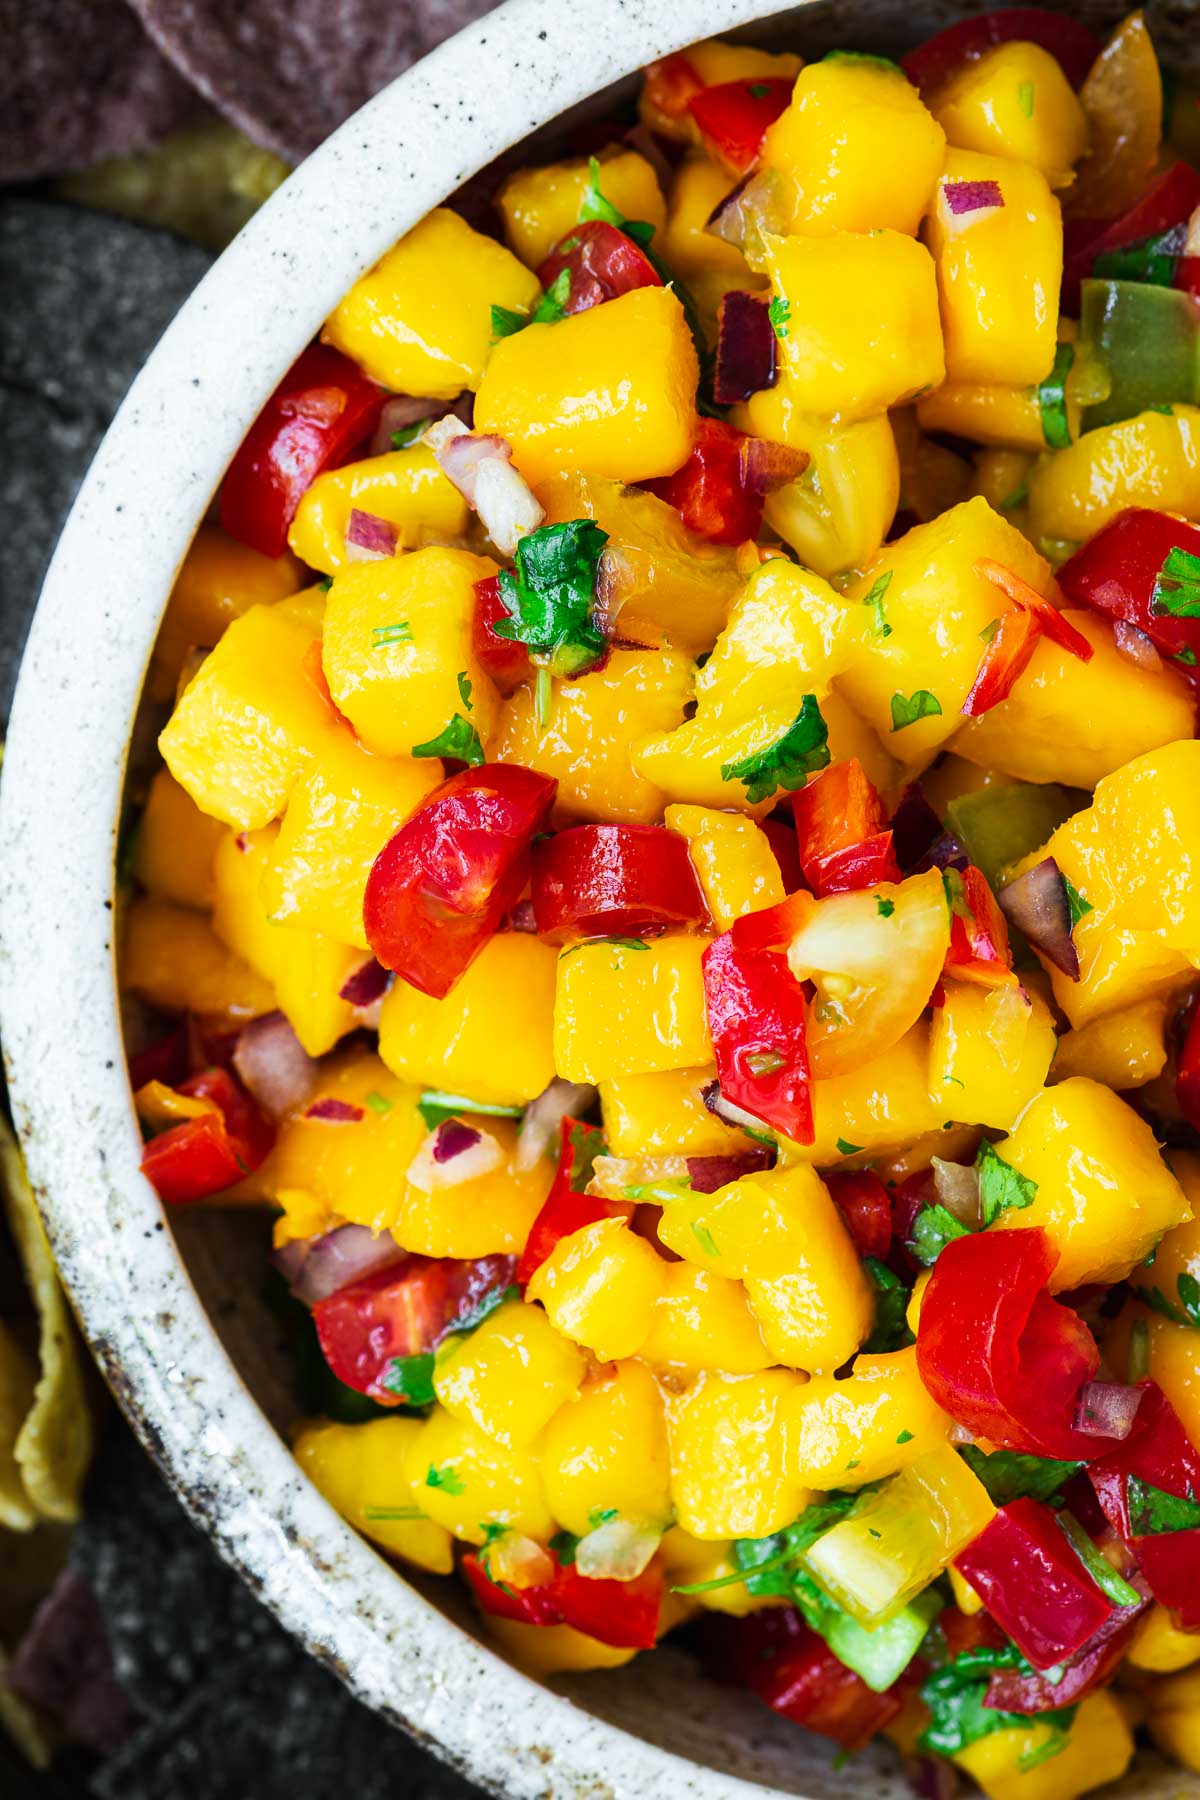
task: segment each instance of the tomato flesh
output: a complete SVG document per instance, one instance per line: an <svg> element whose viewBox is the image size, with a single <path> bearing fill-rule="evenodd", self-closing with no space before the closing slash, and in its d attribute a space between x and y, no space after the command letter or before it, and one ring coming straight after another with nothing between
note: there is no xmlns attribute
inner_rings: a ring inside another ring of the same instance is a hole
<svg viewBox="0 0 1200 1800"><path fill-rule="evenodd" d="M640 288L664 285L662 279L641 247L625 232L607 221L593 220L576 225L555 247L538 269L538 278L544 289L550 289L565 269L569 274L569 288L562 308L568 314L578 313Z"/></svg>
<svg viewBox="0 0 1200 1800"><path fill-rule="evenodd" d="M532 898L538 933L554 943L599 936L635 936L677 925L699 925L707 915L685 839L661 826L605 824L576 826L540 841L532 852Z"/></svg>
<svg viewBox="0 0 1200 1800"><path fill-rule="evenodd" d="M384 1404L399 1404L402 1395L383 1384L393 1361L428 1352L490 1292L510 1286L515 1278L515 1258L499 1255L467 1261L413 1256L347 1285L313 1306L313 1319L321 1349L334 1375L344 1384Z"/></svg>

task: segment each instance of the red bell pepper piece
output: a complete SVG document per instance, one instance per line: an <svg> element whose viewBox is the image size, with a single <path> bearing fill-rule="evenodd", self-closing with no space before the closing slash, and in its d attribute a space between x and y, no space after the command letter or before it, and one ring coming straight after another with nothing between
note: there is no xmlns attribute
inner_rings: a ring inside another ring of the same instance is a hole
<svg viewBox="0 0 1200 1800"><path fill-rule="evenodd" d="M144 1148L140 1167L165 1203L178 1205L198 1202L231 1186L261 1165L275 1142L275 1131L227 1070L216 1067L179 1083L178 1092L188 1097L210 1101L216 1110L188 1119L151 1139Z"/></svg>
<svg viewBox="0 0 1200 1800"><path fill-rule="evenodd" d="M590 1180L595 1156L604 1152L605 1144L601 1129L568 1117L561 1120L560 1151L556 1174L547 1198L533 1222L517 1267L516 1279L524 1287L562 1239L602 1219L633 1215L633 1206L584 1193Z"/></svg>
<svg viewBox="0 0 1200 1800"><path fill-rule="evenodd" d="M821 771L791 797L801 866L806 880L818 896L900 880L882 800L857 758L848 758Z"/></svg>
<svg viewBox="0 0 1200 1800"><path fill-rule="evenodd" d="M377 856L367 881L364 899L364 926L370 948L379 962L428 995L443 999L491 937L527 884L532 840L547 824L557 790L557 780L516 765L488 764L452 775L423 802Z"/></svg>
<svg viewBox="0 0 1200 1800"><path fill-rule="evenodd" d="M791 78L768 77L740 79L701 89L688 100L688 109L709 149L725 162L736 175L745 175L758 160L765 132L790 104L794 83Z"/></svg>
<svg viewBox="0 0 1200 1800"><path fill-rule="evenodd" d="M785 894L791 894L802 886L802 876L799 859L798 840L795 830L778 818L767 818L761 822L761 828L767 837L773 855L779 868Z"/></svg>
<svg viewBox="0 0 1200 1800"><path fill-rule="evenodd" d="M1195 1128L1200 1128L1200 1003L1193 1001L1186 1014L1182 1040L1178 1055L1175 1088L1176 1101L1186 1121Z"/></svg>
<svg viewBox="0 0 1200 1800"><path fill-rule="evenodd" d="M1174 1614L1183 1630L1200 1630L1200 1527L1146 1533L1137 1531L1138 1517L1130 1512L1130 1479L1180 1500L1200 1503L1200 1452L1188 1436L1171 1404L1156 1383L1147 1382L1129 1436L1087 1470L1107 1521L1133 1552L1154 1597Z"/></svg>
<svg viewBox="0 0 1200 1800"><path fill-rule="evenodd" d="M649 480L641 484L677 510L688 528L709 541L721 544L739 544L756 538L762 527L764 496L750 492L742 482L740 448L745 435L722 421L702 416L698 419L692 452L680 469L670 476Z"/></svg>
<svg viewBox="0 0 1200 1800"><path fill-rule="evenodd" d="M976 59L995 46L1014 40L1037 43L1058 60L1072 86L1080 87L1102 46L1097 35L1075 18L1036 6L1000 10L967 18L943 30L901 58L901 66L926 98L943 85L965 62Z"/></svg>
<svg viewBox="0 0 1200 1800"><path fill-rule="evenodd" d="M648 65L644 73L643 84L643 96L648 108L672 120L682 120L687 116L689 101L704 85L694 66L683 53L677 53Z"/></svg>
<svg viewBox="0 0 1200 1800"><path fill-rule="evenodd" d="M405 1257L398 1265L381 1268L316 1303L311 1311L319 1342L331 1370L340 1381L384 1404L401 1403L404 1395L383 1385L393 1360L428 1353L454 1328L455 1322L470 1315L488 1294L513 1284L517 1273L514 1257L497 1255L474 1260L434 1259L418 1256Z"/></svg>
<svg viewBox="0 0 1200 1800"><path fill-rule="evenodd" d="M896 1686L881 1694L870 1689L860 1676L842 1664L819 1636L799 1622L784 1642L763 1656L747 1675L747 1686L776 1712L852 1751L862 1748L900 1713L904 1698Z"/></svg>
<svg viewBox="0 0 1200 1800"><path fill-rule="evenodd" d="M565 269L570 274L564 312L575 314L639 288L663 285L662 279L641 247L625 232L610 223L596 220L578 224L560 240L536 272L544 289L549 289Z"/></svg>
<svg viewBox="0 0 1200 1800"><path fill-rule="evenodd" d="M805 993L791 973L785 953L737 941L734 928L714 939L702 956L707 1014L721 1091L724 1097L796 1143L812 1143L814 1134L810 1077L806 1045Z"/></svg>
<svg viewBox="0 0 1200 1800"><path fill-rule="evenodd" d="M1006 922L985 876L977 867L969 864L965 870L947 870L945 876L952 909L950 944L942 972L947 976L985 986L997 986L1015 983Z"/></svg>
<svg viewBox="0 0 1200 1800"><path fill-rule="evenodd" d="M593 824L573 827L540 841L533 848L531 892L538 934L554 943L599 936L634 936L676 925L698 925L708 917L685 839L664 827L651 825Z"/></svg>
<svg viewBox="0 0 1200 1800"><path fill-rule="evenodd" d="M1143 1602L1136 1606L1115 1607L1093 1637L1054 1671L1054 1680L1038 1673L1024 1674L1015 1669L1000 1669L992 1673L984 1703L993 1709L1024 1714L1035 1714L1076 1704L1084 1697L1109 1682L1123 1658L1135 1626L1147 1603Z"/></svg>
<svg viewBox="0 0 1200 1800"><path fill-rule="evenodd" d="M620 1648L652 1649L656 1643L664 1584L661 1570L653 1565L631 1581L583 1577L573 1565L559 1566L552 1581L522 1590L493 1583L479 1555L468 1551L461 1567L483 1613L538 1627L564 1623L598 1641Z"/></svg>
<svg viewBox="0 0 1200 1800"><path fill-rule="evenodd" d="M1034 615L1020 608L1015 608L1002 615L980 662L974 683L960 711L967 717L979 717L1008 697L1016 681L1028 666L1041 633L1039 622Z"/></svg>
<svg viewBox="0 0 1200 1800"><path fill-rule="evenodd" d="M917 1341L918 1365L925 1387L940 1405L975 1435L1004 1448L1057 1459L1090 1461L1105 1454L1113 1440L1089 1436L1074 1429L1075 1402L1081 1386L1095 1375L1100 1359L1091 1335L1079 1316L1050 1297L1046 1284L1059 1255L1045 1232L1036 1227L968 1234L947 1244L936 1260L922 1304Z"/></svg>
<svg viewBox="0 0 1200 1800"><path fill-rule="evenodd" d="M475 608L472 627L473 650L478 660L503 692L508 693L533 676L533 665L524 645L495 633L494 626L499 621L511 621L511 616L501 597L498 575L475 583Z"/></svg>
<svg viewBox="0 0 1200 1800"><path fill-rule="evenodd" d="M1178 616L1155 605L1161 577L1165 582L1160 599L1169 601L1171 577L1165 566L1172 552L1200 558L1200 527L1173 515L1144 507L1124 510L1082 546L1057 572L1061 588L1071 602L1087 606L1110 619L1124 621L1146 634L1166 657L1200 658L1200 617Z"/></svg>
<svg viewBox="0 0 1200 1800"><path fill-rule="evenodd" d="M1036 1669L1045 1670L1079 1652L1110 1618L1115 1609L1086 1568L1064 1532L1052 1509L1026 1496L1001 1507L982 1533L955 1559L955 1566L981 1598L991 1615Z"/></svg>
<svg viewBox="0 0 1200 1800"><path fill-rule="evenodd" d="M326 345L312 345L305 349L260 412L229 467L220 492L220 520L226 533L268 557L279 557L286 548L288 531L302 497L319 474L344 462L357 445L374 432L383 403L384 393L349 359Z"/></svg>
<svg viewBox="0 0 1200 1800"><path fill-rule="evenodd" d="M872 1257L881 1261L887 1259L892 1239L892 1201L887 1189L880 1177L870 1169L832 1171L823 1178L853 1240L860 1258Z"/></svg>
<svg viewBox="0 0 1200 1800"><path fill-rule="evenodd" d="M1069 220L1064 240L1065 254L1061 310L1077 316L1081 300L1080 282L1090 275L1097 256L1162 234L1187 221L1200 202L1200 174L1184 161L1176 161L1154 178L1135 204L1116 220Z"/></svg>

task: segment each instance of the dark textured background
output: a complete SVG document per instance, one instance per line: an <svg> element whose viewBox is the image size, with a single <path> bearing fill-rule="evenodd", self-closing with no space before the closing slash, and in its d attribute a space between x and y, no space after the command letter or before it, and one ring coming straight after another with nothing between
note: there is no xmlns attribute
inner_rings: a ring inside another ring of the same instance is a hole
<svg viewBox="0 0 1200 1800"><path fill-rule="evenodd" d="M137 1730L119 1754L101 1766L69 1751L45 1778L32 1775L0 1735L0 1795L5 1800L297 1800L471 1800L476 1792L352 1699L337 1681L294 1645L197 1532L114 1410L108 1417L71 1558L92 1581L105 1611L120 1674L140 1714ZM158 232L68 207L12 196L0 199L0 642L0 708L6 717L26 629L59 527L85 469L129 382L210 260L204 251Z"/></svg>

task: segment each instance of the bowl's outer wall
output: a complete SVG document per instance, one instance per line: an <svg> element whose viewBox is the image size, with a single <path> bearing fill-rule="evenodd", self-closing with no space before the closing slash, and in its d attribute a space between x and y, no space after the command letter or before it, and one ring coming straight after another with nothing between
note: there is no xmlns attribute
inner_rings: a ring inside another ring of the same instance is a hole
<svg viewBox="0 0 1200 1800"><path fill-rule="evenodd" d="M14 703L0 796L0 1015L14 1107L51 1240L86 1333L122 1405L190 1509L279 1617L365 1699L495 1792L531 1800L715 1800L745 1795L898 1796L908 1790L884 1763L834 1771L820 1748L749 1702L700 1682L686 1659L668 1649L626 1674L590 1678L567 1696L527 1681L386 1566L324 1503L299 1471L214 1334L153 1194L138 1172L139 1144L124 1071L113 961L113 861L129 735L154 634L177 567L228 460L266 395L351 282L412 223L498 153L656 57L701 37L745 27L819 51L841 41L894 50L970 7L840 0L781 10L746 0L512 0L423 61L355 117L290 179L198 287L133 387L81 490L47 578ZM1200 1784L1148 1773L1121 1786L1130 1794L1200 1794ZM1162 36L1190 46L1198 8L1175 6ZM1106 22L1120 7L1080 9Z"/></svg>

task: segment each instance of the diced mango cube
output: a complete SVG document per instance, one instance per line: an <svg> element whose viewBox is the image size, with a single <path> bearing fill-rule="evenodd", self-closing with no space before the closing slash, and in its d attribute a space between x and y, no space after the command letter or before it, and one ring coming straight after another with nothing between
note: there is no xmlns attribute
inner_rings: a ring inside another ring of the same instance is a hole
<svg viewBox="0 0 1200 1800"><path fill-rule="evenodd" d="M661 1549L664 1573L671 1588L716 1581L738 1573L729 1540L704 1541L694 1538L676 1524L664 1537ZM703 1609L717 1611L738 1617L778 1604L776 1597L750 1594L744 1581L730 1581L726 1586L717 1586L693 1596Z"/></svg>
<svg viewBox="0 0 1200 1800"><path fill-rule="evenodd" d="M934 1009L930 1053L930 1092L940 1097L948 1116L961 1121L1007 1130L1043 1086L1057 1047L1054 1023L1048 1007L1039 998L1014 985L989 988L974 983L946 980L943 985L944 1004Z"/></svg>
<svg viewBox="0 0 1200 1800"><path fill-rule="evenodd" d="M667 1265L650 1333L639 1354L650 1365L693 1370L718 1369L731 1374L755 1373L773 1365L759 1325L751 1310L743 1284L681 1260Z"/></svg>
<svg viewBox="0 0 1200 1800"><path fill-rule="evenodd" d="M121 986L160 1010L245 1020L275 1010L276 1000L270 983L219 939L207 918L194 910L149 896L131 903L124 916L119 964Z"/></svg>
<svg viewBox="0 0 1200 1800"><path fill-rule="evenodd" d="M1140 1001L1094 1020L1078 1029L1066 1032L1058 1041L1051 1078L1054 1082L1081 1075L1120 1092L1145 1085L1161 1073L1168 1059L1165 1039L1167 1002L1163 996Z"/></svg>
<svg viewBox="0 0 1200 1800"><path fill-rule="evenodd" d="M564 1625L538 1626L488 1615L484 1624L488 1635L499 1643L505 1654L516 1666L539 1678L552 1674L617 1668L631 1662L637 1654L637 1650L610 1646Z"/></svg>
<svg viewBox="0 0 1200 1800"><path fill-rule="evenodd" d="M1151 1258L1131 1276L1131 1285L1139 1298L1178 1323L1200 1328L1200 1155L1194 1152L1172 1149L1169 1156L1170 1166L1192 1211L1192 1216L1165 1233Z"/></svg>
<svg viewBox="0 0 1200 1800"><path fill-rule="evenodd" d="M1040 458L1029 483L1029 529L1034 541L1062 544L1064 555L1097 532L1126 508L1143 506L1200 519L1200 409L1178 403L1168 414L1150 410L1118 423L1089 430L1068 448Z"/></svg>
<svg viewBox="0 0 1200 1800"><path fill-rule="evenodd" d="M298 1464L327 1501L358 1530L395 1556L438 1574L449 1574L453 1568L452 1538L446 1528L421 1515L404 1472L404 1462L421 1427L418 1419L391 1416L353 1425L318 1421L302 1425L292 1443Z"/></svg>
<svg viewBox="0 0 1200 1800"><path fill-rule="evenodd" d="M1039 170L1053 188L1064 187L1071 180L1074 166L1088 146L1087 117L1058 60L1039 44L1027 41L1005 42L965 62L935 94L931 110L954 148L1025 162Z"/></svg>
<svg viewBox="0 0 1200 1800"><path fill-rule="evenodd" d="M812 1083L814 1118L814 1143L808 1146L789 1146L789 1153L825 1167L862 1150L875 1155L899 1150L946 1124L953 1114L942 1099L930 1095L930 1037L928 1024L921 1020L888 1053L845 1074Z"/></svg>
<svg viewBox="0 0 1200 1800"><path fill-rule="evenodd" d="M586 940L559 953L554 1011L554 1060L558 1073L569 1081L589 1082L693 1068L711 1059L701 960L709 938L674 931L653 941Z"/></svg>
<svg viewBox="0 0 1200 1800"><path fill-rule="evenodd" d="M188 652L196 648L213 648L231 622L255 605L274 603L298 592L304 577L302 567L290 553L271 560L226 535L218 526L206 523L200 526L179 570L158 632L147 682L149 697L158 702L172 699Z"/></svg>
<svg viewBox="0 0 1200 1800"><path fill-rule="evenodd" d="M926 1392L917 1368L915 1346L886 1354L858 1356L850 1375L840 1380L831 1374L816 1376L788 1399L785 1416L791 1469L807 1486L819 1490L854 1488L889 1477L945 1442L950 1419Z"/></svg>
<svg viewBox="0 0 1200 1800"><path fill-rule="evenodd" d="M602 1362L636 1355L648 1337L666 1266L647 1241L630 1230L624 1217L604 1219L562 1238L528 1283L527 1298L542 1303L552 1324L563 1335L593 1351Z"/></svg>
<svg viewBox="0 0 1200 1800"><path fill-rule="evenodd" d="M717 1079L714 1064L700 1068L677 1070L657 1074L620 1076L599 1083L604 1130L610 1154L619 1158L676 1154L690 1156L720 1155L745 1149L743 1132L727 1124L705 1106L701 1091Z"/></svg>
<svg viewBox="0 0 1200 1800"><path fill-rule="evenodd" d="M672 1495L678 1523L693 1537L703 1540L762 1537L779 1530L797 1517L811 1497L789 1468L783 1424L787 1403L803 1382L803 1377L785 1369L739 1376L707 1372L669 1410L669 1427Z"/></svg>
<svg viewBox="0 0 1200 1800"><path fill-rule="evenodd" d="M213 894L212 862L224 831L220 823L200 811L166 769L159 770L152 779L136 837L133 872L138 882L153 896L176 904L201 909L211 906Z"/></svg>
<svg viewBox="0 0 1200 1800"><path fill-rule="evenodd" d="M671 1515L669 1454L663 1402L653 1376L640 1362L623 1361L589 1381L577 1398L560 1408L548 1424L539 1447L542 1476L550 1507L561 1527L581 1537L594 1527L594 1515L614 1511L623 1519L660 1529Z"/></svg>
<svg viewBox="0 0 1200 1800"><path fill-rule="evenodd" d="M1033 1716L1027 1724L1001 1728L955 1753L952 1760L965 1770L990 1800L1070 1800L1119 1778L1129 1766L1135 1749L1131 1728L1117 1698L1106 1690L1085 1696L1067 1732L1067 1744L1047 1757L1048 1745L1057 1744L1056 1727Z"/></svg>
<svg viewBox="0 0 1200 1800"><path fill-rule="evenodd" d="M501 1524L543 1543L555 1530L536 1460L526 1452L506 1448L466 1419L456 1418L436 1404L413 1440L402 1465L416 1504L459 1539L475 1544L486 1541L488 1525Z"/></svg>
<svg viewBox="0 0 1200 1800"><path fill-rule="evenodd" d="M439 1403L454 1417L469 1420L487 1435L508 1448L523 1449L533 1443L556 1412L577 1396L586 1366L577 1348L554 1329L541 1309L516 1298L499 1306L474 1331L449 1338L438 1354L433 1384Z"/></svg>
<svg viewBox="0 0 1200 1800"><path fill-rule="evenodd" d="M744 914L779 904L785 896L781 872L766 834L752 821L739 815L696 806L672 805L666 809L665 824L687 840L691 857L710 916L718 931L723 931Z"/></svg>
<svg viewBox="0 0 1200 1800"><path fill-rule="evenodd" d="M1175 1624L1168 1610L1156 1602L1138 1620L1127 1653L1127 1660L1133 1668L1154 1673L1173 1673L1200 1661L1200 1631L1182 1631Z"/></svg>
<svg viewBox="0 0 1200 1800"><path fill-rule="evenodd" d="M579 157L560 162L522 167L506 178L494 200L500 215L508 245L527 267L536 270L558 243L580 219L582 204L590 183L589 158ZM605 199L628 219L642 221L661 229L667 210L653 166L638 152L613 146L599 154L599 187Z"/></svg>
<svg viewBox="0 0 1200 1800"><path fill-rule="evenodd" d="M467 502L445 475L431 450L420 443L319 474L303 496L289 531L289 545L304 563L327 574L333 574L347 562L345 535L352 509L367 513L397 527L399 547L412 550L426 542L457 538L465 532L468 518Z"/></svg>

